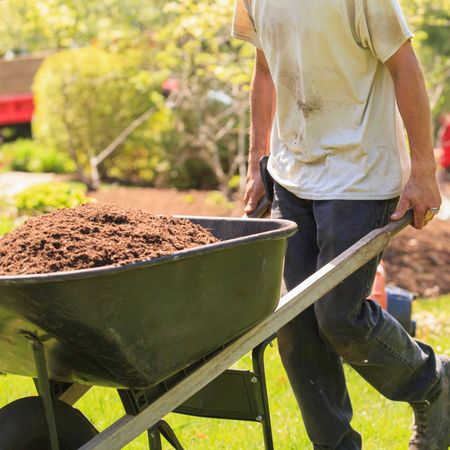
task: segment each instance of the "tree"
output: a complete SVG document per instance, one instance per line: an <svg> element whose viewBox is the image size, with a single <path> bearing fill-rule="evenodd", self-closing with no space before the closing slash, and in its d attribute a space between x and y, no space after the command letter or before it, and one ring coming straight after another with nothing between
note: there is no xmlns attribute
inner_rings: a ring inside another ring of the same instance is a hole
<svg viewBox="0 0 450 450"><path fill-rule="evenodd" d="M432 111L435 118L446 111L450 111L450 5L448 0L401 0L402 4L409 19L409 22L416 34L413 42L418 54L425 73Z"/></svg>
<svg viewBox="0 0 450 450"><path fill-rule="evenodd" d="M136 150L137 154L144 148L146 161L145 170L155 171L164 154L163 135L171 129L170 113L164 105L162 96L158 92L162 79L147 70L145 53L137 49L129 50L124 54L93 47L63 51L47 58L37 74L34 85L36 111L33 123L33 129L36 139L43 144L68 153L76 165L79 178L91 188L96 189L100 182L102 171L105 175L105 160L115 156L114 152L123 145L129 146L127 153L132 163L136 163L130 148ZM142 132L146 138L144 145ZM147 132L151 128L151 135Z"/></svg>
<svg viewBox="0 0 450 450"><path fill-rule="evenodd" d="M30 0L1 0L0 5L0 14L3 19L0 23L0 55L10 50L33 52L34 51L62 49L85 46L95 42L100 42L105 45L110 46L124 40L139 40L145 37L145 31L151 29L159 16L160 0Z"/></svg>
<svg viewBox="0 0 450 450"><path fill-rule="evenodd" d="M249 45L231 38L230 33L234 0L182 0L175 2L168 2L162 11L171 18L156 35L156 41L160 51L156 60L159 70L176 79L179 84L179 89L173 92L170 99L176 119L176 126L180 149L182 150L178 164L182 164L191 156L202 158L212 169L223 192L230 194L229 182L237 172L245 179L246 147L246 138L248 131L248 97L251 69L254 51Z"/></svg>

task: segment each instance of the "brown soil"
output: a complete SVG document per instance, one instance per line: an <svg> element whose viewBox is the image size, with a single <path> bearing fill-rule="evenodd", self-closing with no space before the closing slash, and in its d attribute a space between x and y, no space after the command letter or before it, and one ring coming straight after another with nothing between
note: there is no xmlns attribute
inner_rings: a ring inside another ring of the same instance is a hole
<svg viewBox="0 0 450 450"><path fill-rule="evenodd" d="M424 230L419 231L409 227L392 240L385 253L386 272L389 283L409 290L423 297L432 297L450 293L450 221L433 220Z"/></svg>
<svg viewBox="0 0 450 450"><path fill-rule="evenodd" d="M203 228L187 220L170 217L159 217L140 210L99 203L91 203L74 208L58 210L52 213L32 218L15 230L0 239L0 275L49 273L113 265L121 265L136 261L172 254L177 251L217 242L216 238Z"/></svg>
<svg viewBox="0 0 450 450"><path fill-rule="evenodd" d="M110 203L125 206L130 206L148 211L154 214L177 215L223 216L239 216L243 214L243 209L242 204L238 201L233 203L227 202L225 198L218 193L197 190L179 191L171 189L111 187L106 189L88 194L100 202Z"/></svg>

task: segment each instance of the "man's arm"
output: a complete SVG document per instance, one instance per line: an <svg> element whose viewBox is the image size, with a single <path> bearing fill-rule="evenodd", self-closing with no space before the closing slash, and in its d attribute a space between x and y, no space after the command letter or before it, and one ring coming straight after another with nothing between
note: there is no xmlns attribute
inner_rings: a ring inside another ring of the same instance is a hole
<svg viewBox="0 0 450 450"><path fill-rule="evenodd" d="M275 111L275 91L268 64L263 52L257 48L254 73L251 85L250 99L251 109L251 122L250 143L248 165L247 181L244 199L245 207L245 213L250 213L255 210L260 200L264 194L264 189L261 178L259 168L259 162L261 157L269 153L270 137L273 119Z"/></svg>
<svg viewBox="0 0 450 450"><path fill-rule="evenodd" d="M426 225L425 216L430 208L441 207L441 198L436 177L436 166L433 149L431 118L430 108L423 75L411 44L408 40L386 63L394 81L398 106L408 133L412 167L411 176L401 197L397 210L392 216L392 220L398 220L403 217L409 207L414 209L414 227L420 229Z"/></svg>

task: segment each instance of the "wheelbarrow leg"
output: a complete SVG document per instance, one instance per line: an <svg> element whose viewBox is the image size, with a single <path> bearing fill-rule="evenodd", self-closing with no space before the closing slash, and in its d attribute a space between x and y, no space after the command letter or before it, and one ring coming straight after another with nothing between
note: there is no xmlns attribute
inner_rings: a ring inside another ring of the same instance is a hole
<svg viewBox="0 0 450 450"><path fill-rule="evenodd" d="M50 447L51 450L59 450L58 435L57 431L55 413L53 403L53 397L51 391L50 382L48 376L44 347L38 337L32 333L26 332L24 334L31 344L34 356L37 373L38 392L43 401L49 433Z"/></svg>
<svg viewBox="0 0 450 450"><path fill-rule="evenodd" d="M276 339L276 335L272 335L255 348L252 353L253 371L258 376L260 393L261 395L262 406L264 413L260 421L263 428L264 441L266 450L274 450L273 436L272 431L269 405L265 373L264 358L264 354L267 346L271 344L274 339Z"/></svg>
<svg viewBox="0 0 450 450"><path fill-rule="evenodd" d="M184 450L184 449L174 432L168 423L161 419L155 426L148 430L148 434L150 450L162 450L161 435L165 438L168 443L176 450Z"/></svg>
<svg viewBox="0 0 450 450"><path fill-rule="evenodd" d="M184 450L184 449L176 435L168 423L163 420L159 420L155 425L146 430L147 432L150 450L162 450L161 436L176 450ZM146 394L149 393L145 390L137 390L117 389L125 410L127 414L134 416L151 406L152 403Z"/></svg>
<svg viewBox="0 0 450 450"><path fill-rule="evenodd" d="M149 447L150 450L162 450L162 445L160 432L158 428L154 428L153 430L149 430L147 431L148 435Z"/></svg>

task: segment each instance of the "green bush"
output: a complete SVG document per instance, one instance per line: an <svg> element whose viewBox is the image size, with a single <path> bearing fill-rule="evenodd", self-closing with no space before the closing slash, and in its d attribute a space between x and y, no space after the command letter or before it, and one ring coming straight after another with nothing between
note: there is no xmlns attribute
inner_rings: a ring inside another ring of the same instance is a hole
<svg viewBox="0 0 450 450"><path fill-rule="evenodd" d="M217 188L217 180L210 166L203 160L197 157L190 157L179 163L172 161L170 165L170 170L165 173L162 179L162 184L171 187L182 190L191 189L202 189L209 190Z"/></svg>
<svg viewBox="0 0 450 450"><path fill-rule="evenodd" d="M77 172L83 175L83 180L94 188L97 181L97 174L126 181L130 178L142 178L149 183L154 179L156 167L162 162L166 136L173 128L170 112L165 106L162 96L158 93L163 80L159 74L151 69L149 50L132 49L121 52L110 51L96 47L88 47L60 52L47 58L36 75L33 87L36 103L36 109L33 124L34 137L43 145L59 149L71 157L77 167ZM95 159L121 132L146 111L152 108L157 112L131 134L123 145L99 166Z"/></svg>
<svg viewBox="0 0 450 450"><path fill-rule="evenodd" d="M33 186L17 194L14 198L16 207L20 215L34 215L42 213L47 213L59 208L64 208L73 207L91 201L86 195L86 187L79 183L46 183Z"/></svg>
<svg viewBox="0 0 450 450"><path fill-rule="evenodd" d="M20 139L14 142L5 144L0 147L0 167L8 170L32 172L74 173L75 165L65 153L59 152L51 147L45 147L32 140L26 139Z"/></svg>
<svg viewBox="0 0 450 450"><path fill-rule="evenodd" d="M102 164L101 169L104 178L110 181L116 181L127 184L137 184L154 185L169 169L171 165L168 160L167 156L169 151L173 147L171 143L171 131L173 127L173 121L172 112L166 108L161 108L153 114L145 125L133 135L129 141L125 142L121 149L114 154Z"/></svg>
<svg viewBox="0 0 450 450"><path fill-rule="evenodd" d="M14 220L13 220L9 218L4 218L0 217L0 236L9 232L14 228L15 224Z"/></svg>

